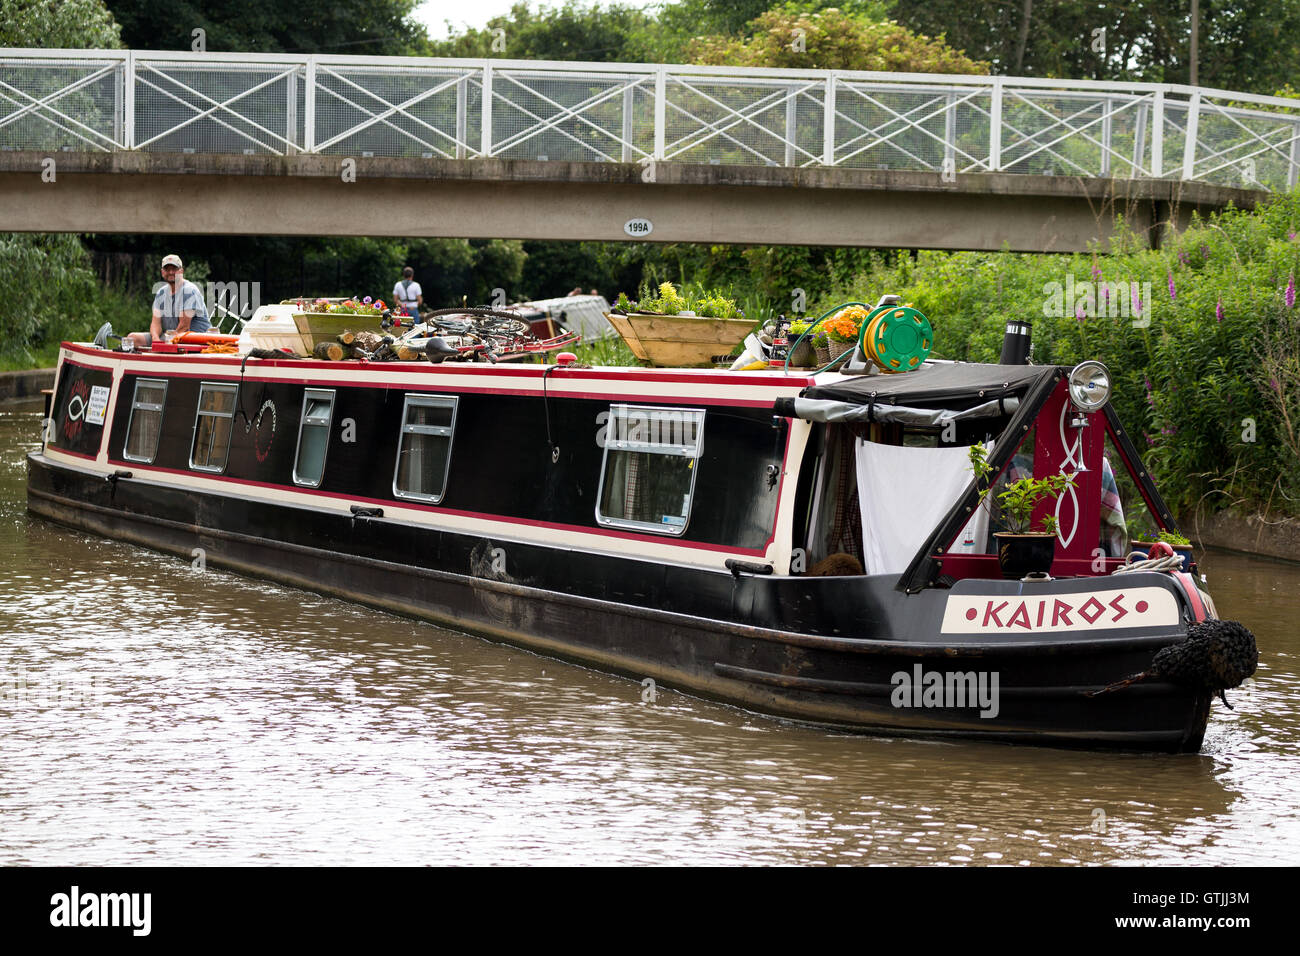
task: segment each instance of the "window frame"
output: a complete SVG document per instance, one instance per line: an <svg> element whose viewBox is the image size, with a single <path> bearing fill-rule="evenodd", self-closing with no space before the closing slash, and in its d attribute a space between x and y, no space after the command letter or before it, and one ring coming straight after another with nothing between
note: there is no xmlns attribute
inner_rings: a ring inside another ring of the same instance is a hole
<svg viewBox="0 0 1300 956"><path fill-rule="evenodd" d="M322 485L327 460L332 420L337 390L309 387L304 390L303 400L300 417L300 423L291 476L294 484L301 487L318 488ZM299 476L299 469L303 437L306 427L319 427L323 425L325 435L325 444L321 460L319 477L313 482L304 480ZM319 421L308 421L307 409L309 401L313 399L327 399L329 403L329 411L323 422Z"/></svg>
<svg viewBox="0 0 1300 956"><path fill-rule="evenodd" d="M169 381L165 379L136 378L132 397L131 408L123 445L122 460L151 465L156 459L161 442L161 430L165 414ZM148 458L131 456L128 451L130 445L136 410L159 411L158 430L152 453ZM142 385L149 387L161 387L163 393L161 402L156 409L151 405L140 403L138 391Z"/></svg>
<svg viewBox="0 0 1300 956"><path fill-rule="evenodd" d="M230 382L200 382L199 392L189 454L189 466L191 470L215 474L223 474L227 466L234 435L233 422L238 404L239 384ZM194 454L200 420L205 417L230 419L230 429L226 442L225 453L219 467L204 465L197 465L194 460ZM204 393L210 389L220 391L229 390L233 399L230 414L219 412L207 412L202 409Z"/></svg>
<svg viewBox="0 0 1300 956"><path fill-rule="evenodd" d="M439 504L446 495L454 444L455 429L458 412L459 396L417 392L405 394L397 447L392 489L395 498L429 504ZM405 436L409 434L423 435L446 438L448 443L440 493L433 495L403 490L398 487ZM409 423L408 417L411 407L451 407L451 417L449 426L418 425Z"/></svg>
<svg viewBox="0 0 1300 956"><path fill-rule="evenodd" d="M698 475L698 463L702 457L704 430L708 409L617 403L611 403L609 411L609 428L618 417L619 409L625 413L635 411L654 413L682 414L696 416L696 431L693 449L680 445L665 445L661 443L611 440L607 429L603 443L602 464L596 493L595 518L599 526L681 537L685 534L690 524L694 501L694 491ZM608 471L611 450L660 455L676 459L687 458L697 462L692 468L686 503L684 519L681 525L648 522L609 516L602 513L605 478Z"/></svg>

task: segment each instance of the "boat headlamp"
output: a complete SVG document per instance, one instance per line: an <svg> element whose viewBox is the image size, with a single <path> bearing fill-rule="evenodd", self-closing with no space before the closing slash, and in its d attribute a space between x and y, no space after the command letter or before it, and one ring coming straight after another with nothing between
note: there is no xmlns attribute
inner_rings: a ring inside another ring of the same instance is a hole
<svg viewBox="0 0 1300 956"><path fill-rule="evenodd" d="M1109 398L1111 389L1109 373L1105 365L1095 360L1089 360L1079 364L1071 370L1068 381L1069 393L1072 403L1081 411L1087 413L1095 412L1104 407Z"/></svg>

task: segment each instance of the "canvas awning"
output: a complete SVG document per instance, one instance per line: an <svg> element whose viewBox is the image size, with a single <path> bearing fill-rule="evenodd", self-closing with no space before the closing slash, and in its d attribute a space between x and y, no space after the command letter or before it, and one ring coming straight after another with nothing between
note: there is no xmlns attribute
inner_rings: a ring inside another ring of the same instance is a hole
<svg viewBox="0 0 1300 956"><path fill-rule="evenodd" d="M956 410L948 408L919 408L914 406L870 403L865 404L804 398L779 398L774 405L775 413L784 417L797 418L812 422L839 423L851 422L866 423L889 423L925 426L941 426L949 422L973 419L1003 417L1011 414L1019 407L1020 399L1014 395L993 399L968 408Z"/></svg>
<svg viewBox="0 0 1300 956"><path fill-rule="evenodd" d="M920 408L945 408L957 411L969 409L988 402L1013 396L1022 397L1038 383L1059 373L1057 366L1017 366L932 361L913 371L899 374L878 374L843 377L837 381L814 385L802 391L801 398L842 402L856 405L905 406Z"/></svg>

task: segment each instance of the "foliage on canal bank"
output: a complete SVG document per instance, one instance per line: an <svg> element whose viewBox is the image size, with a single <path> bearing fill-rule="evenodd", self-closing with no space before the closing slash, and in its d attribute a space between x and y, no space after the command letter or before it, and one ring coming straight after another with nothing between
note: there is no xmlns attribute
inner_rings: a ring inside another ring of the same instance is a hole
<svg viewBox="0 0 1300 956"><path fill-rule="evenodd" d="M77 236L64 234L22 234L0 233L0 344L0 369L24 369L54 366L60 340L90 340L101 323L111 321L115 329L148 328L148 302L132 304L113 289L102 286L89 266L89 257Z"/></svg>
<svg viewBox="0 0 1300 956"><path fill-rule="evenodd" d="M1050 255L927 252L876 259L872 267L834 285L808 306L815 314L843 300L871 301L884 292L897 292L931 318L936 330L936 357L996 361L1007 318L1032 320L1035 362L1071 365L1086 358L1100 359L1112 370L1115 403L1171 504L1178 510L1217 508L1235 504L1300 515L1300 315L1297 311L1297 278L1300 274L1300 194L1281 195L1252 213L1229 209L1168 239L1161 250L1151 250L1133 233L1121 233L1110 254Z"/></svg>

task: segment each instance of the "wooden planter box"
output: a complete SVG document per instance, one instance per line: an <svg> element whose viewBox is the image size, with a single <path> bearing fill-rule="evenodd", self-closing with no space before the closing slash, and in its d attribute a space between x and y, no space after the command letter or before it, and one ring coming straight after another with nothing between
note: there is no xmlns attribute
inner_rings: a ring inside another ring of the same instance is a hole
<svg viewBox="0 0 1300 956"><path fill-rule="evenodd" d="M339 334L345 331L371 331L380 332L379 316L373 316L343 313L302 312L293 314L293 320L303 343L302 354L310 355L315 346L322 342L336 342Z"/></svg>
<svg viewBox="0 0 1300 956"><path fill-rule="evenodd" d="M754 321L749 319L733 319L640 313L623 314L606 312L606 317L638 358L662 367L683 367L712 366L712 357L729 353L754 327Z"/></svg>

